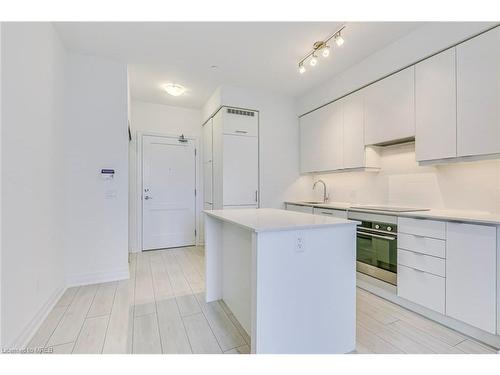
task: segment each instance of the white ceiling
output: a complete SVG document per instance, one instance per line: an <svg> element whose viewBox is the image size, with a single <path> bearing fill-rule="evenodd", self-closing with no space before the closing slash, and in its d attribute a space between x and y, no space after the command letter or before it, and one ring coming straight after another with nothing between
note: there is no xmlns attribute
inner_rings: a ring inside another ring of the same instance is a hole
<svg viewBox="0 0 500 375"><path fill-rule="evenodd" d="M73 51L106 57L128 63L130 71L130 85L132 97L143 101L188 107L200 108L218 86L224 84L259 89L296 96L318 85L323 81L355 64L374 52L407 34L422 23L367 22L347 23L343 35L346 43L340 48L334 48L329 58L321 58L315 68L308 67L306 74L300 75L297 70L297 63L310 49L314 42L325 38L342 26L340 22L146 22L103 22L87 22L71 23L54 23L67 48ZM180 83L189 89L185 95L178 97L167 95L159 86L167 82Z"/></svg>

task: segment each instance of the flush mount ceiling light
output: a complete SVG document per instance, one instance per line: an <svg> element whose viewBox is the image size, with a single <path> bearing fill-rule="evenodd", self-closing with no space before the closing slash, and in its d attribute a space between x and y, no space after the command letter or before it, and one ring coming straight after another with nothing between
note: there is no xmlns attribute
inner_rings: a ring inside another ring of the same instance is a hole
<svg viewBox="0 0 500 375"><path fill-rule="evenodd" d="M185 93L186 92L186 88L184 86L177 84L171 83L167 83L169 84L165 84L163 87L167 93L173 96L179 96Z"/></svg>
<svg viewBox="0 0 500 375"><path fill-rule="evenodd" d="M318 62L318 53L321 52L322 57L326 58L330 55L331 49L330 45L327 43L332 39L334 39L336 46L340 47L344 44L344 40L341 34L342 30L346 27L344 25L329 37L322 41L318 41L314 43L311 51L304 57L299 61L298 65L299 69L299 73L302 74L306 71L304 64L309 60L309 65L312 67L316 66Z"/></svg>

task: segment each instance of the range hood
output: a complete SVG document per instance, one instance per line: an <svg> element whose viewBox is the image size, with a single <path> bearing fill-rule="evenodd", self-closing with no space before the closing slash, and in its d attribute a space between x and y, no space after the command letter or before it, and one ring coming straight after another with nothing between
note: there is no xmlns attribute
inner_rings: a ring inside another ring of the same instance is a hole
<svg viewBox="0 0 500 375"><path fill-rule="evenodd" d="M374 146L383 147L395 145L399 144L410 143L415 142L415 137L413 136L414 137L409 137L393 140L388 141L374 144L368 145L366 146Z"/></svg>

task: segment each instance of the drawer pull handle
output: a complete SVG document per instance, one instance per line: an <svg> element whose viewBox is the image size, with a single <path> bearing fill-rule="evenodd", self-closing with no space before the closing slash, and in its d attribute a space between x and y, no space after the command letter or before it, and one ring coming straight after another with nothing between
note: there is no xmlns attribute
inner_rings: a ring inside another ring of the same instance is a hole
<svg viewBox="0 0 500 375"><path fill-rule="evenodd" d="M382 239L388 240L392 241L396 239L395 237L385 236L374 234L366 232L363 232L358 230L357 233L357 235L362 236L372 237Z"/></svg>
<svg viewBox="0 0 500 375"><path fill-rule="evenodd" d="M420 273L425 273L425 271L411 267L408 267L411 269Z"/></svg>
<svg viewBox="0 0 500 375"><path fill-rule="evenodd" d="M234 132L242 134L247 134L248 132L249 131L237 130Z"/></svg>

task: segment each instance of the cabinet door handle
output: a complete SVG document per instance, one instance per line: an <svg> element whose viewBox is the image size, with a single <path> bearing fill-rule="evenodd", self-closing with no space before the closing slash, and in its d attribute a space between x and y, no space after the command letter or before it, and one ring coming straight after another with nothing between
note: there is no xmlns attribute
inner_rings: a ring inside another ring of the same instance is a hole
<svg viewBox="0 0 500 375"><path fill-rule="evenodd" d="M256 190L255 193L255 202L258 202L258 190Z"/></svg>
<svg viewBox="0 0 500 375"><path fill-rule="evenodd" d="M242 134L247 134L248 132L249 131L237 130L234 132Z"/></svg>

